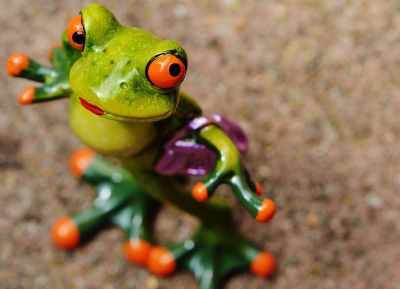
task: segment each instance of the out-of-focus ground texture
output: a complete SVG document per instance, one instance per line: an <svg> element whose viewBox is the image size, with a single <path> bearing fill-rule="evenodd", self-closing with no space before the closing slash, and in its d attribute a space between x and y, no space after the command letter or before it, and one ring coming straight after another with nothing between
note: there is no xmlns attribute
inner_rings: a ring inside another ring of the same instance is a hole
<svg viewBox="0 0 400 289"><path fill-rule="evenodd" d="M327 1L299 0L263 1L127 0L123 1L99 1L107 5L125 25L139 26L163 37L178 40L186 49L189 56L189 72L182 87L199 101L206 112L218 112L235 119L244 127L251 140L251 148L244 161L255 178L259 180L279 206L277 216L268 224L257 224L239 205L235 211L237 227L248 238L276 255L280 263L278 275L271 280L263 280L244 272L229 280L223 288L298 288L388 288L400 288L400 8L399 1ZM122 233L117 229L109 229L98 234L92 242L72 253L59 252L51 243L49 233L52 222L62 215L89 208L94 195L92 188L75 180L68 170L68 156L80 145L68 128L68 99L24 108L17 104L17 95L30 82L8 78L2 69L0 81L0 288L91 288L190 289L198 287L190 273L180 273L166 279L154 277L146 271L128 264L122 254ZM90 1L0 0L1 66L5 63L7 55L14 51L24 52L45 64L47 48L57 41L68 20ZM193 231L194 221L175 210L169 209L162 212L155 227L157 238L163 243L184 239ZM219 194L231 195L225 187Z"/></svg>

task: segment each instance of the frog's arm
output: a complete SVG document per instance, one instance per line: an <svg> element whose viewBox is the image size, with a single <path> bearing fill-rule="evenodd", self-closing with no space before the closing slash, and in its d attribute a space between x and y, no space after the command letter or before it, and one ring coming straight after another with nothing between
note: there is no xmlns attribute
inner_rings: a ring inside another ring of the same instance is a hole
<svg viewBox="0 0 400 289"><path fill-rule="evenodd" d="M162 131L168 133L172 130L176 130L191 121L188 132L184 127L182 136L179 129L168 143L174 142L188 134L192 135L187 137L188 143L200 143L213 150L216 156L216 161L214 166L208 175L203 181L196 184L192 191L193 197L199 202L206 202L215 190L220 184L225 183L230 186L241 203L258 222L267 222L275 215L275 204L269 199L264 199L260 197L262 188L259 184L252 181L247 171L242 162L238 147L226 133L224 129L210 122L208 117L200 117L201 111L195 101L185 94L181 94L181 100L174 117L167 121L163 126ZM170 175L172 171L166 172L164 164L157 162L156 171L162 174ZM167 167L171 165L167 156ZM206 154L200 157L204 158L210 157ZM180 163L185 160L179 159ZM178 172L172 170L173 174ZM195 130L191 134L190 130ZM208 170L204 166L203 170ZM197 158L200 156L191 156Z"/></svg>
<svg viewBox="0 0 400 289"><path fill-rule="evenodd" d="M261 188L250 180L249 176L240 158L240 154L237 148L230 138L225 133L222 129L215 125L209 125L202 128L197 134L198 141L213 149L217 155L217 159L215 167L211 172L202 182L198 182L192 189L192 194L195 199L200 202L207 201L219 184L224 183L228 184L233 190L240 203L244 206L257 221L262 222L267 222L274 216L276 208L274 203L269 199L264 199L258 196L261 194Z"/></svg>
<svg viewBox="0 0 400 289"><path fill-rule="evenodd" d="M18 97L19 103L23 105L56 99L63 97L68 96L71 92L68 76L70 68L73 63L80 55L73 49L68 42L64 34L62 43L62 47L53 47L48 55L53 66L49 67L41 65L24 54L16 52L9 56L7 63L7 71L11 76L24 78L38 82L43 83L42 87L36 87L30 86L23 91Z"/></svg>

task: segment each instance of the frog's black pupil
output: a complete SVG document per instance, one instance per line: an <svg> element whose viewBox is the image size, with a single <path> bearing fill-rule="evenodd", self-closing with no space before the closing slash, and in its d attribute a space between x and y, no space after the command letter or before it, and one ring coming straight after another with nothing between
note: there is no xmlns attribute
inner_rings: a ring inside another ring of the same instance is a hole
<svg viewBox="0 0 400 289"><path fill-rule="evenodd" d="M73 41L78 44L83 45L85 41L85 34L81 32L75 32L72 36Z"/></svg>
<svg viewBox="0 0 400 289"><path fill-rule="evenodd" d="M179 64L175 63L171 65L170 64L169 71L170 75L174 77L177 77L181 72L181 68Z"/></svg>

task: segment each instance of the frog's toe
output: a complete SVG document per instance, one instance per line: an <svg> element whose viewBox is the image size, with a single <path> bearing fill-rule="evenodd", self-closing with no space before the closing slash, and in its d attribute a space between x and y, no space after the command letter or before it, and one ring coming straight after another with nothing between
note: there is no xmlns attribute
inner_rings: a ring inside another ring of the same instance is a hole
<svg viewBox="0 0 400 289"><path fill-rule="evenodd" d="M34 100L35 92L35 88L31 86L29 87L28 87L19 94L18 99L20 105L26 105L31 104Z"/></svg>
<svg viewBox="0 0 400 289"><path fill-rule="evenodd" d="M275 272L276 270L277 264L276 260L274 256L268 252L264 251L265 252L260 252L252 261L251 263L250 270L254 275L262 277L268 277L272 276Z"/></svg>
<svg viewBox="0 0 400 289"><path fill-rule="evenodd" d="M267 222L272 219L276 212L276 206L274 202L272 200L268 199L264 199L263 201L256 217L256 220L259 222Z"/></svg>
<svg viewBox="0 0 400 289"><path fill-rule="evenodd" d="M52 60L53 56L53 50L56 49L62 48L61 44L57 43L54 43L54 44L50 46L47 52L47 58L50 60Z"/></svg>
<svg viewBox="0 0 400 289"><path fill-rule="evenodd" d="M55 245L60 248L66 250L70 250L75 248L79 245L80 241L80 233L78 227L76 223L71 217L65 216L56 221L53 225L51 233L52 239Z"/></svg>
<svg viewBox="0 0 400 289"><path fill-rule="evenodd" d="M257 196L261 196L263 191L261 184L257 181L255 183L255 193Z"/></svg>
<svg viewBox="0 0 400 289"><path fill-rule="evenodd" d="M135 238L129 240L125 242L124 247L124 253L126 258L132 263L137 265L144 266L146 265L150 254L150 252L152 249L152 245L148 242L145 240L139 238Z"/></svg>
<svg viewBox="0 0 400 289"><path fill-rule="evenodd" d="M84 175L88 168L91 164L95 155L95 153L92 149L88 148L82 148L75 151L70 158L69 165L70 163L70 168L73 174L77 177L81 177Z"/></svg>
<svg viewBox="0 0 400 289"><path fill-rule="evenodd" d="M8 57L6 67L8 74L12 76L19 76L23 70L27 69L29 65L29 58L27 55L17 52L15 52Z"/></svg>
<svg viewBox="0 0 400 289"><path fill-rule="evenodd" d="M208 190L205 184L201 182L199 182L193 187L192 191L192 195L195 200L199 202L204 202L208 200Z"/></svg>
<svg viewBox="0 0 400 289"><path fill-rule="evenodd" d="M147 266L150 272L160 276L167 276L175 272L177 266L175 257L171 251L164 247L158 247L158 246L151 249L147 263Z"/></svg>

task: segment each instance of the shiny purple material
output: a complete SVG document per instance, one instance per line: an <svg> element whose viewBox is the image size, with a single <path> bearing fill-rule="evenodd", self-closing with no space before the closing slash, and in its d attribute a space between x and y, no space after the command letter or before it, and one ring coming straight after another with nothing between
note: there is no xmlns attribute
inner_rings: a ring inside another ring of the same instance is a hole
<svg viewBox="0 0 400 289"><path fill-rule="evenodd" d="M197 143L193 137L194 132L206 126L213 124L219 126L231 139L237 147L241 154L245 154L248 148L248 140L244 132L239 125L226 118L216 114L198 117L190 122L183 128L177 131L164 146L164 153L157 162L155 167L155 171L160 174L169 176L174 175L197 176L203 176L208 174L215 165L217 158L215 152L203 144Z"/></svg>

